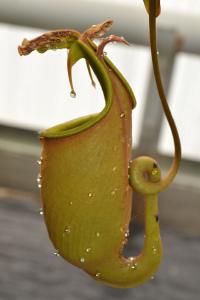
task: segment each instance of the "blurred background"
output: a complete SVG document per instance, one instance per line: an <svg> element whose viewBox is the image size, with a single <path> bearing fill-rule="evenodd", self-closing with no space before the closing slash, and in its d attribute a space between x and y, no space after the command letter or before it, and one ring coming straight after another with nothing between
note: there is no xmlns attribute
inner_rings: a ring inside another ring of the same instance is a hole
<svg viewBox="0 0 200 300"><path fill-rule="evenodd" d="M34 0L0 0L0 226L0 300L63 299L71 300L86 299L154 299L159 296L163 299L199 299L200 285L200 133L200 0L162 0L162 13L158 20L158 49L162 76L169 103L179 131L182 144L183 159L180 170L173 184L159 196L160 218L161 230L164 246L164 257L159 271L151 281L136 289L120 290L102 286L91 279L81 271L65 262L54 254L54 250L48 238L40 210L40 197L36 179L39 169L37 162L41 150L38 135L40 130L77 117L100 111L104 106L103 94L97 81L96 90L92 87L84 64L80 62L74 67L74 80L77 98L71 98L66 69L67 54L65 50L47 52L43 55L33 53L27 57L19 57L17 47L24 38L31 39L46 31L59 28L72 28L81 31L108 18L115 21L110 33L122 36L131 43L130 47L115 44L106 46L107 54L128 80L136 95L137 106L133 113L133 157L140 155L150 155L158 160L164 173L168 170L173 156L173 142L157 94L154 82L148 42L148 18L143 6L143 0L60 0L54 1ZM142 247L143 237L143 209L142 200L136 195L133 200L133 219L130 226L130 235L126 253L130 255L138 254Z"/></svg>

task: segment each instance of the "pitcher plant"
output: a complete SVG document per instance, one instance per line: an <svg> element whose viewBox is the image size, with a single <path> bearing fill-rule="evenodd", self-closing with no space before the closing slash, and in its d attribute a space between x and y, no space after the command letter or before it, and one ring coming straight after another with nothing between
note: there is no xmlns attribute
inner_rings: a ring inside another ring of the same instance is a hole
<svg viewBox="0 0 200 300"><path fill-rule="evenodd" d="M150 0L143 0L149 16L150 42L152 60L155 78L162 105L173 135L175 150L174 158L170 169L166 177L161 178L161 173L158 163L150 157L142 156L132 160L131 154L132 150L132 110L136 105L135 97L127 81L115 66L104 53L104 47L111 42L128 43L124 38L113 35L103 38L102 37L112 25L112 20L108 20L89 28L82 33L75 30L67 29L51 31L29 41L24 39L18 49L20 55L27 55L36 50L41 53L54 49L68 49L67 67L72 96L76 96L72 74L72 67L81 59L85 59L93 86L92 69L100 84L105 98L105 106L101 112L81 117L45 130L40 133L40 139L42 146L42 151L40 163L40 179L43 213L49 236L58 254L74 265L82 269L97 280L114 287L125 288L138 286L150 278L156 272L162 257L162 246L158 218L158 194L171 183L177 172L181 157L181 150L178 132L167 103L161 79L158 61L156 38L156 19L160 13L160 1ZM123 248L127 241L128 229L131 216L132 202L132 190L142 194L145 200L145 228L144 247L139 255L132 257L124 257ZM93 42L97 38L102 38L98 46Z"/></svg>

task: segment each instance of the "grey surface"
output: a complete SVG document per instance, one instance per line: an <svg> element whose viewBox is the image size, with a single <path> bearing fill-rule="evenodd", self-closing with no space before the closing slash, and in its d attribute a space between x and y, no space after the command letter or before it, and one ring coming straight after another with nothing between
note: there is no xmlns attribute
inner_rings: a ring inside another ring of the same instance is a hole
<svg viewBox="0 0 200 300"><path fill-rule="evenodd" d="M137 300L141 299L184 300L195 300L199 299L200 291L200 238L192 238L171 233L163 230L162 234L164 245L164 258L161 266L154 279L144 285L134 289L115 289L104 286L96 282L83 272L67 263L60 257L53 255L54 250L47 236L46 230L43 223L42 216L39 215L39 204L28 199L20 200L5 198L0 198L0 300L49 300L54 299L65 300L74 300L85 299L89 300L116 299L127 300L132 299ZM129 247L138 249L141 238L141 235L136 235L130 243Z"/></svg>

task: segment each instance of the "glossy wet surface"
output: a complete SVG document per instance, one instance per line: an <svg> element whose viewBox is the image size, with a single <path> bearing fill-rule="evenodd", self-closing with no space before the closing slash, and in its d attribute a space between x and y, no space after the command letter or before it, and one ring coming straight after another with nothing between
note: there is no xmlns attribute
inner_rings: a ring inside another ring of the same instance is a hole
<svg viewBox="0 0 200 300"><path fill-rule="evenodd" d="M53 254L55 252L48 238L43 222L43 218L39 211L39 204L28 199L18 200L10 198L0 198L0 300L64 300L101 300L105 299L110 300L118 299L123 300L142 300L146 299L151 300L159 299L166 300L198 300L200 293L200 238L193 238L162 230L162 235L164 246L164 258L161 266L154 279L144 285L134 289L116 289L104 286L96 282L83 272L67 263L60 257ZM129 248L138 248L141 239L141 235L137 235L134 240L129 243ZM133 253L130 249L128 253Z"/></svg>

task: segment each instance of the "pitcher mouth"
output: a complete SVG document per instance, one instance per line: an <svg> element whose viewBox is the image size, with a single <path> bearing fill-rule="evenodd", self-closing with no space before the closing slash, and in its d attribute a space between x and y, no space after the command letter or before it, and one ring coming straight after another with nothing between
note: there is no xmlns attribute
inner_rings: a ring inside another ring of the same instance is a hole
<svg viewBox="0 0 200 300"><path fill-rule="evenodd" d="M41 132L40 133L40 137L43 138L49 138L64 137L73 135L78 133L82 131L83 128L87 128L87 124L94 120L97 117L98 113L97 114L93 114L80 117L76 119L71 120L57 125L49 128Z"/></svg>
<svg viewBox="0 0 200 300"><path fill-rule="evenodd" d="M21 46L18 48L20 55L27 55L33 51L36 50L41 53L51 50L61 49L65 48L69 49L67 61L67 69L69 82L71 89L71 95L75 96L76 94L73 83L72 68L80 59L85 59L92 85L95 85L92 77L91 68L100 84L104 95L105 103L103 110L96 114L93 114L63 123L45 130L40 133L40 138L60 138L77 134L86 130L93 126L100 121L107 115L111 108L113 100L113 91L111 79L109 75L110 70L114 72L122 82L128 93L131 97L132 108L134 108L136 103L135 97L128 83L122 75L107 57L104 56L104 47L111 42L118 42L128 44L123 37L112 35L103 39L98 47L92 40L93 39L102 36L109 28L113 22L111 19L93 26L88 29L82 34L76 31L67 29L48 32L32 40L28 40L24 39Z"/></svg>

